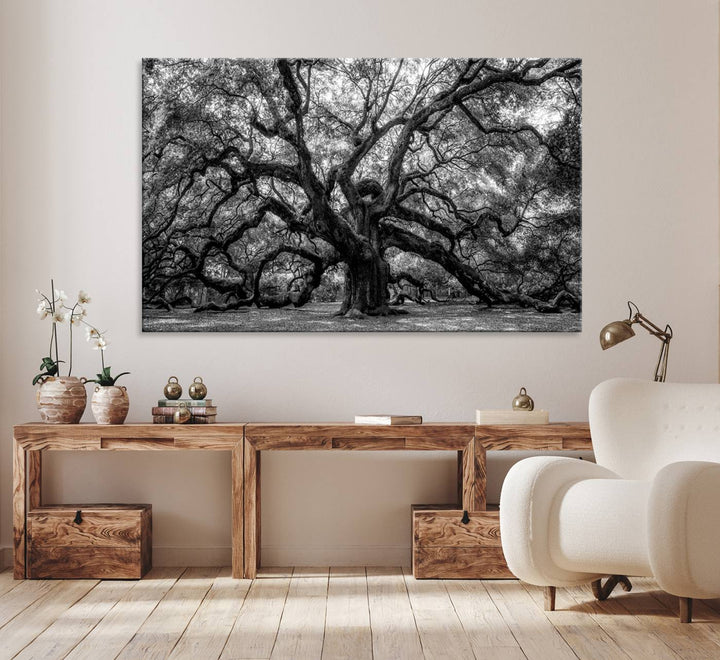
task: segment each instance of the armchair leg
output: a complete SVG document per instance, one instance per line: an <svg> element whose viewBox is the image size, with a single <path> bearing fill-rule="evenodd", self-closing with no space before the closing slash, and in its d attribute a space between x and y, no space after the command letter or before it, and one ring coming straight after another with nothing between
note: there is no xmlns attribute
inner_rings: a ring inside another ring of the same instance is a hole
<svg viewBox="0 0 720 660"><path fill-rule="evenodd" d="M691 598L679 597L679 603L680 623L690 623L692 620L692 613L693 599Z"/></svg>
<svg viewBox="0 0 720 660"><path fill-rule="evenodd" d="M556 591L556 587L552 586L545 586L544 589L544 607L545 611L555 611Z"/></svg>
<svg viewBox="0 0 720 660"><path fill-rule="evenodd" d="M601 580L592 581L591 586L594 597L599 601L603 601L607 599L618 584L622 586L623 590L629 592L632 588L632 584L626 576L618 575L611 575L606 581L604 585L602 584Z"/></svg>

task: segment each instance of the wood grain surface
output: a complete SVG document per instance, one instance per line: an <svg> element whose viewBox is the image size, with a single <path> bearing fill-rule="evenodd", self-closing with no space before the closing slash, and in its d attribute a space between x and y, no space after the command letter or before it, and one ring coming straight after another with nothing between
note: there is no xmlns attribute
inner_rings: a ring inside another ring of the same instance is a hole
<svg viewBox="0 0 720 660"><path fill-rule="evenodd" d="M435 546L456 547L471 546L494 547L501 547L500 536L499 511L472 512L468 514L469 523L462 523L463 510L427 510L413 512L413 537L414 543L420 546Z"/></svg>
<svg viewBox="0 0 720 660"><path fill-rule="evenodd" d="M244 447L243 443L237 443L233 448L231 456L231 472L232 476L231 485L232 511L231 533L232 555L232 577L238 579L244 576L244 491L243 487L244 481Z"/></svg>
<svg viewBox="0 0 720 660"><path fill-rule="evenodd" d="M244 424L216 424L202 427L175 425L133 424L104 425L92 424L58 424L29 423L14 426L13 488L14 576L18 580L26 577L26 512L28 507L38 508L42 501L41 490L42 452L48 450L99 451L206 450L237 452L241 460L234 460L232 474L233 522L233 564L235 577L242 577L243 513L242 498L243 488L242 453ZM141 566L151 565L151 542L141 546ZM151 524L148 512L147 533L151 539Z"/></svg>
<svg viewBox="0 0 720 660"><path fill-rule="evenodd" d="M15 580L25 578L26 556L26 541L25 537L26 527L26 509L27 505L26 494L26 453L22 445L15 439L13 443L13 534L14 554L13 571Z"/></svg>
<svg viewBox="0 0 720 660"><path fill-rule="evenodd" d="M469 579L514 577L509 571L502 552L499 521L499 510L467 512L467 523L462 522L465 511L442 506L435 508L430 505L412 505L413 544L412 549L412 571L415 578L442 578Z"/></svg>
<svg viewBox="0 0 720 660"><path fill-rule="evenodd" d="M327 424L247 424L245 428L245 436L257 450L325 449L348 450L373 450L396 449L427 450L462 450L474 436L474 426L470 424L444 423L431 423L419 425L396 426L374 425L360 425L339 423Z"/></svg>
<svg viewBox="0 0 720 660"><path fill-rule="evenodd" d="M415 578L491 579L516 577L508 570L501 547L424 547L420 546L413 549L413 573Z"/></svg>
<svg viewBox="0 0 720 660"><path fill-rule="evenodd" d="M152 541L151 530L151 505L117 505L107 504L103 505L57 505L29 510L27 517L27 575L31 578L76 578L117 579L140 578L150 569ZM81 522L75 522L76 511L80 511Z"/></svg>
<svg viewBox="0 0 720 660"><path fill-rule="evenodd" d="M251 443L246 439L244 445L243 490L244 494L243 514L244 526L244 578L255 579L260 560L259 553L259 538L260 534L259 523L260 512L259 503L260 480L259 475L259 453Z"/></svg>
<svg viewBox="0 0 720 660"><path fill-rule="evenodd" d="M58 578L129 579L138 579L142 577L142 557L140 548L122 548L81 546L71 547L57 547L37 545L31 542L28 547L28 578Z"/></svg>
<svg viewBox="0 0 720 660"><path fill-rule="evenodd" d="M165 567L154 569L142 580L135 583L131 589L89 633L72 649L66 660L97 660L101 658L114 658L129 644L143 624L167 594L185 569L174 567L170 568Z"/></svg>
<svg viewBox="0 0 720 660"><path fill-rule="evenodd" d="M514 581L482 580L416 580L400 568L331 568L329 582L325 571L303 569L298 586L292 588L291 570L263 570L256 581L230 579L228 568L217 573L177 568L156 568L140 581L13 580L11 570L0 574L0 656L22 660L123 658L158 658L218 660L279 657L368 660L479 658L497 660L659 660L717 658L720 652L720 598L694 601L694 624L679 624L679 599L663 592L652 578L634 578L632 592L617 594L605 601L595 601L588 585L556 589L556 611L544 612L543 589ZM325 584L327 588L322 652L317 641ZM301 639L307 623L308 640Z"/></svg>
<svg viewBox="0 0 720 660"><path fill-rule="evenodd" d="M139 544L141 536L143 509L126 505L108 505L103 508L79 504L44 507L29 510L27 518L27 527L28 541L48 546L65 546L132 547ZM77 510L81 511L82 522L78 524L74 520Z"/></svg>
<svg viewBox="0 0 720 660"><path fill-rule="evenodd" d="M42 451L27 451L27 477L28 499L28 507L35 508L41 505L42 462Z"/></svg>
<svg viewBox="0 0 720 660"><path fill-rule="evenodd" d="M172 424L157 424L147 423L111 425L85 424L61 424L51 425L39 423L29 423L13 427L15 440L28 449L42 450L47 449L77 450L122 449L128 450L169 449L204 449L231 450L234 444L242 441L244 424L213 424L201 427Z"/></svg>
<svg viewBox="0 0 720 660"><path fill-rule="evenodd" d="M232 521L233 577L255 577L260 561L260 457L263 450L311 450L316 449L346 451L391 450L449 450L458 452L458 505L472 513L486 509L486 451L491 450L526 449L531 450L558 450L591 449L589 426L584 423L564 423L533 425L477 425L465 423L429 423L408 426L360 425L344 423L309 423L215 424L201 427L166 424L125 424L113 426L92 424L56 424L29 423L14 427L15 450L13 479L14 575L16 579L24 577L26 560L26 508L29 503L35 509L41 502L41 452L45 450L90 450L111 451L188 450L199 449L232 451Z"/></svg>
<svg viewBox="0 0 720 660"><path fill-rule="evenodd" d="M529 450L533 451L556 450L570 450L591 449L590 429L588 423L553 423L534 425L479 425L475 427L475 435L476 441L480 442L486 450Z"/></svg>

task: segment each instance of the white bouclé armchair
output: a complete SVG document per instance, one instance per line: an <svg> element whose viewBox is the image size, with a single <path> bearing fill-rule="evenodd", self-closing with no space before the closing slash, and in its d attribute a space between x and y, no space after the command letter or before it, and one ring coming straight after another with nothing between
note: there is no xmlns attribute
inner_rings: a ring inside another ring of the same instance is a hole
<svg viewBox="0 0 720 660"><path fill-rule="evenodd" d="M692 598L720 598L720 385L663 383L616 378L597 385L590 397L589 419L596 464L568 457L533 457L518 462L509 472L503 485L500 503L500 524L503 550L510 570L524 582L546 587L546 607L554 609L554 587L592 583L595 596L603 599L618 580L629 588L624 576L653 576L663 590L680 598L680 619L688 623L692 616ZM603 587L598 580L614 575Z"/></svg>

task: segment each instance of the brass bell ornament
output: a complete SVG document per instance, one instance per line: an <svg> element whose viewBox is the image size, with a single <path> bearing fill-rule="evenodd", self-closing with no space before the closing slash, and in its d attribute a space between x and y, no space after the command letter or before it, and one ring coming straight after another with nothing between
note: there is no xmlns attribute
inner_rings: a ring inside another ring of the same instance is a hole
<svg viewBox="0 0 720 660"><path fill-rule="evenodd" d="M195 377L193 383L189 387L188 392L190 397L195 400L201 400L205 398L207 394L207 388L203 382L202 377Z"/></svg>
<svg viewBox="0 0 720 660"><path fill-rule="evenodd" d="M178 424L182 424L186 423L190 421L192 415L190 411L185 403L181 403L178 407L173 416L174 423Z"/></svg>
<svg viewBox="0 0 720 660"><path fill-rule="evenodd" d="M171 376L168 380L168 382L164 389L164 393L166 398L172 400L179 399L182 394L182 388L176 376Z"/></svg>
<svg viewBox="0 0 720 660"><path fill-rule="evenodd" d="M513 410L518 411L532 411L534 408L534 402L532 398L527 394L526 388L522 387L518 395L513 399L512 406Z"/></svg>

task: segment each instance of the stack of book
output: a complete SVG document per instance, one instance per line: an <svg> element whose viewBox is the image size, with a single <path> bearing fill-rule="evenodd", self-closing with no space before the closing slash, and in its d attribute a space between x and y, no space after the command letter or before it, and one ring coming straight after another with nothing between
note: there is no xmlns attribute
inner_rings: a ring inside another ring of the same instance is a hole
<svg viewBox="0 0 720 660"><path fill-rule="evenodd" d="M178 399L174 400L166 399L160 399L157 406L152 408L153 423L160 424L167 424L174 423L174 414L179 406L183 404L187 407L191 414L191 419L186 423L193 424L206 424L215 423L217 414L217 407L213 405L212 399Z"/></svg>

